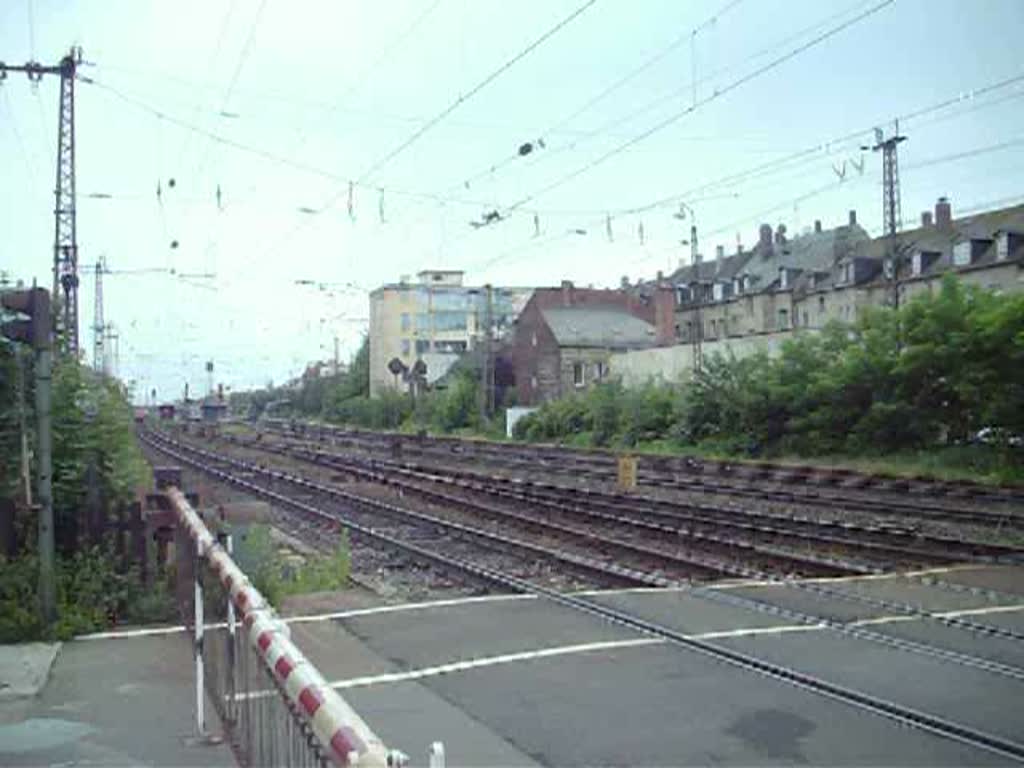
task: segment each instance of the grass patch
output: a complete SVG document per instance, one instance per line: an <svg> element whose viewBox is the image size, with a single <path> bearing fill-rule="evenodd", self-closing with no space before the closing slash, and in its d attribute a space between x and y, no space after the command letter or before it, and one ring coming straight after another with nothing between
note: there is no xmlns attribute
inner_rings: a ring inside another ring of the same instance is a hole
<svg viewBox="0 0 1024 768"><path fill-rule="evenodd" d="M277 609L287 596L316 592L343 589L348 586L350 573L350 552L347 531L342 531L338 547L330 554L300 554L283 547L276 547L272 539L269 525L251 525L236 547L236 559L240 567L249 575L254 585Z"/></svg>

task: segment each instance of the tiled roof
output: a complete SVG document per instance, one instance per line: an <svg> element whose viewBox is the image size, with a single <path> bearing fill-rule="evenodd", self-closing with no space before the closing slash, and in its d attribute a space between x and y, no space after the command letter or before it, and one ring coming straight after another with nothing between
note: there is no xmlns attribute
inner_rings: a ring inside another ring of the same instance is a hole
<svg viewBox="0 0 1024 768"><path fill-rule="evenodd" d="M560 346L602 347L617 349L623 349L653 346L655 342L655 327L623 310L615 308L554 308L541 311L545 321Z"/></svg>

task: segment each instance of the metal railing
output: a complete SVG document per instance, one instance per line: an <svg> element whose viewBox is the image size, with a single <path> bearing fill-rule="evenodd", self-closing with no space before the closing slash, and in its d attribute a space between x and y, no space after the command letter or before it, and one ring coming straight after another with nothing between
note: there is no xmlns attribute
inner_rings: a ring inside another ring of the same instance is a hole
<svg viewBox="0 0 1024 768"><path fill-rule="evenodd" d="M213 534L180 488L180 469L164 468L157 470L157 485L177 521L175 544L179 604L194 639L196 687L196 725L200 735L208 735L204 700L208 694L238 761L245 766L346 766L395 767L407 764L407 757L396 749L391 751L329 683L291 640L289 628L233 560L230 533Z"/></svg>

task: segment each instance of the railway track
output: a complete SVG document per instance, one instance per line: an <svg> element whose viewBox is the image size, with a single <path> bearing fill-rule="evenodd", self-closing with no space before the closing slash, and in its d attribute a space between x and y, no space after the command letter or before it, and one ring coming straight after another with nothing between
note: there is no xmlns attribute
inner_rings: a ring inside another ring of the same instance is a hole
<svg viewBox="0 0 1024 768"><path fill-rule="evenodd" d="M862 604L900 614L934 622L983 636L996 636L1017 641L1024 640L1024 634L1009 629L959 617L942 616L912 603L885 600L854 592L848 592L835 586L787 579L778 583L825 598ZM390 467L384 472L364 469L364 460L340 456L299 445L298 450L280 450L279 454L352 474L365 479L389 485L397 485L407 492L434 493L398 479L395 475L410 474L401 467ZM593 512L574 505L571 509L587 516L611 517L625 527L636 526L655 530L664 535L677 536L678 529L652 524L645 520ZM721 569L729 576L759 579L771 578L771 575L743 564L726 565ZM249 443L248 447L261 452L279 452L273 447L262 441ZM429 473L418 478L428 483L451 482L452 479ZM828 559L823 562L854 571L859 567L851 562ZM958 591L957 586L933 578L929 580L933 586ZM945 546L945 541L933 541L932 545ZM1005 554L1006 548L996 547L994 551ZM565 511L563 506L555 505L555 511ZM1019 557L1019 550L1009 550L1015 557ZM619 530L614 535L623 536L628 532ZM448 498L455 503L461 503L460 499ZM231 442L237 442L239 438L226 438ZM473 483L473 488L488 487ZM820 616L811 617L814 621L822 620ZM788 618L801 618L794 613ZM536 504L533 500L527 499L529 504ZM571 494L573 489L563 489ZM329 461L324 463L325 454Z"/></svg>
<svg viewBox="0 0 1024 768"><path fill-rule="evenodd" d="M140 433L141 439L149 445L198 470L300 513L343 525L381 543L398 548L435 563L461 571L505 589L532 594L572 609L585 612L745 670L843 702L851 706L1017 761L1024 761L1024 744L1011 739L872 695L793 668L767 661L704 639L695 638L674 629L579 595L564 593L488 566L433 550L317 507L309 502L253 482L251 477L258 476L284 482L299 489L332 496L340 493L356 506L350 494L335 488L322 487L302 478L233 459L226 459L233 472L210 466L209 453L167 438ZM825 626L862 638L876 640L906 651L924 653L949 661L976 667L993 673L1024 680L1024 670L983 659L888 637L875 638L872 632L838 625L825 619ZM720 594L726 602L749 607L747 598ZM390 504L374 501L372 505L379 511L393 511ZM768 606L755 606L755 610L773 610ZM408 515L410 510L394 509Z"/></svg>
<svg viewBox="0 0 1024 768"><path fill-rule="evenodd" d="M1024 551L1012 547L967 539L929 535L899 526L858 524L765 512L748 508L740 510L712 504L673 501L635 493L627 494L580 488L532 479L513 479L462 468L441 470L411 462L402 462L340 454L298 443L287 443L280 449L263 441L255 442L232 436L223 436L225 440L269 451L277 451L339 469L364 470L392 483L395 476L464 488L497 497L544 507L556 511L611 516L623 523L675 535L712 535L715 529L726 529L772 540L873 554L890 567L894 558L907 565L936 564L970 561L1024 560ZM836 563L855 571L859 567L851 563Z"/></svg>
<svg viewBox="0 0 1024 768"><path fill-rule="evenodd" d="M707 493L831 509L840 509L892 516L1024 530L1024 514L1018 507L1024 503L1024 489L994 490L975 484L884 478L845 471L780 465L714 462L683 457L644 456L639 476L642 485L665 490ZM450 464L471 459L478 463L535 473L540 471L609 483L615 479L615 455L606 452L439 437L421 438L390 433L356 432L328 426L310 426L277 420L262 423L274 431L354 447L373 453L401 451L401 453ZM968 507L954 502L956 496L987 507ZM827 489L841 483L842 488ZM772 487L773 482L787 487Z"/></svg>

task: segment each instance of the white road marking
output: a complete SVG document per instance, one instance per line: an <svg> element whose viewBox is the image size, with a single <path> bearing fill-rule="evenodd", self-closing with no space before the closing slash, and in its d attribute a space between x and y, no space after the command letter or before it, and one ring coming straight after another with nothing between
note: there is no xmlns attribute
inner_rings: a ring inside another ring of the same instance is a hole
<svg viewBox="0 0 1024 768"><path fill-rule="evenodd" d="M713 631L685 636L688 638L700 640L705 639L720 639L771 634L781 634L793 632L819 631L828 627L825 623L813 624L784 625L771 627L744 628L718 631Z"/></svg>
<svg viewBox="0 0 1024 768"><path fill-rule="evenodd" d="M923 569L913 571L891 572L872 574L863 574L834 577L815 577L799 579L752 579L721 582L703 585L702 588L723 590L750 587L769 586L779 586L803 583L837 583L910 578L979 568L984 566L967 564Z"/></svg>
<svg viewBox="0 0 1024 768"><path fill-rule="evenodd" d="M344 618L455 606L478 603L537 599L537 595L529 594L500 594L447 599L414 603L406 603L377 606L361 609L354 609L330 613L283 617L286 623L303 623L325 621Z"/></svg>
<svg viewBox="0 0 1024 768"><path fill-rule="evenodd" d="M410 670L338 680L330 683L331 687L341 690L409 681L500 665L605 650L663 645L669 641L661 638L640 637L635 639L595 642L552 647L463 660ZM793 624L763 627L751 627L709 631L684 635L687 639L708 640L785 634L800 632L817 632L830 629L829 623ZM950 611L932 614L939 617L947 617L1019 611L1024 611L1024 604L1017 604ZM846 626L864 626L922 620L920 615L887 615L879 617L848 622ZM274 689L251 692L238 698L260 698L277 694ZM431 603L407 604L411 608L429 607ZM385 606L381 608L401 609L406 606ZM438 604L445 604L451 601L434 601ZM456 599L457 604L465 601Z"/></svg>
<svg viewBox="0 0 1024 768"><path fill-rule="evenodd" d="M182 625L172 626L119 630L91 633L78 636L73 639L77 641L112 639L125 639L176 634L186 632L186 627ZM204 630L222 629L227 626L224 622L203 624Z"/></svg>
<svg viewBox="0 0 1024 768"><path fill-rule="evenodd" d="M327 613L282 617L286 624L317 622L360 616L444 607L483 602L537 599L536 595L528 594L501 594L447 599L414 603L391 604L367 608ZM86 634L76 637L77 640L121 639L174 634L185 632L187 628L182 625L172 626L109 631ZM204 624L204 629L222 629L227 626L224 622Z"/></svg>
<svg viewBox="0 0 1024 768"><path fill-rule="evenodd" d="M625 640L596 642L555 647L465 660L400 672L353 678L331 682L331 687L342 690L357 687L364 687L378 684L402 682L479 668L580 653L665 644L664 639L647 637Z"/></svg>
<svg viewBox="0 0 1024 768"><path fill-rule="evenodd" d="M951 617L992 614L1000 613L1015 612L1024 610L1024 604L1010 604L1006 605L1002 605L942 612L935 612L933 615L940 617Z"/></svg>

